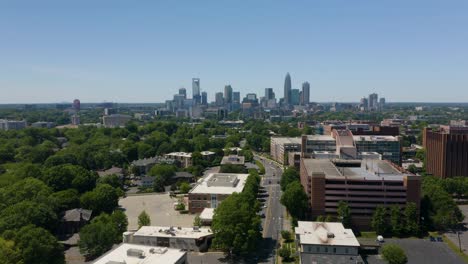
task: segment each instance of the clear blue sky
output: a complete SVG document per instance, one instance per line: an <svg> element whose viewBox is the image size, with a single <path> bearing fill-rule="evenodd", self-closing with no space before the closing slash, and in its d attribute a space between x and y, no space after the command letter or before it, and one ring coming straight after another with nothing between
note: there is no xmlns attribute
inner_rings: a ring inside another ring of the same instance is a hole
<svg viewBox="0 0 468 264"><path fill-rule="evenodd" d="M210 99L228 83L243 96L249 91L263 95L265 87L274 87L277 98L283 96L283 85L286 72L291 72L293 88L299 88L303 81L311 82L311 101L358 101L360 97L375 92L391 101L417 101L468 102L468 1L395 0L383 1L368 0L280 1L269 0L223 1L193 1L143 1L95 0L91 1L3 0L0 4L0 103L57 102L79 98L83 102L160 102L170 98L181 87L186 87L191 96L191 77L201 77L201 90L207 91Z"/></svg>

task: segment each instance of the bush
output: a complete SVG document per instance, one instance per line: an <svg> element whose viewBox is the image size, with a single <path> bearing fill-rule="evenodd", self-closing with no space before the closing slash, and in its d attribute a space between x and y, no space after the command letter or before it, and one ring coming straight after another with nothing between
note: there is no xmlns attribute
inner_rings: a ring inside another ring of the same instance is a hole
<svg viewBox="0 0 468 264"><path fill-rule="evenodd" d="M291 255L291 250L287 247L284 246L280 248L278 252L280 257L282 257L283 261L286 261L290 259Z"/></svg>
<svg viewBox="0 0 468 264"><path fill-rule="evenodd" d="M404 252L403 249L398 246L394 244L388 244L383 247L382 252L383 258L390 264L403 264L407 263L407 257Z"/></svg>
<svg viewBox="0 0 468 264"><path fill-rule="evenodd" d="M286 230L282 230L281 233L282 238L287 242L290 242L292 240L292 236L290 231Z"/></svg>
<svg viewBox="0 0 468 264"><path fill-rule="evenodd" d="M185 204L183 203L179 203L178 205L177 203L176 210L181 211L185 210Z"/></svg>

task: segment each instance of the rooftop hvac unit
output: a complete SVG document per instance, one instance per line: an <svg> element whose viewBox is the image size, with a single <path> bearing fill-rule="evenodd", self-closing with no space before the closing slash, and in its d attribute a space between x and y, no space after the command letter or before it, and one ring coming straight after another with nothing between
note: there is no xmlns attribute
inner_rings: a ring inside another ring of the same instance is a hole
<svg viewBox="0 0 468 264"><path fill-rule="evenodd" d="M140 249L137 249L131 248L127 250L127 256L131 257L135 257L142 258L144 257L144 251Z"/></svg>
<svg viewBox="0 0 468 264"><path fill-rule="evenodd" d="M150 253L155 254L163 254L167 252L168 250L169 249L165 247L163 248L152 248L150 249Z"/></svg>
<svg viewBox="0 0 468 264"><path fill-rule="evenodd" d="M335 237L334 233L330 232L327 232L327 238L334 238Z"/></svg>

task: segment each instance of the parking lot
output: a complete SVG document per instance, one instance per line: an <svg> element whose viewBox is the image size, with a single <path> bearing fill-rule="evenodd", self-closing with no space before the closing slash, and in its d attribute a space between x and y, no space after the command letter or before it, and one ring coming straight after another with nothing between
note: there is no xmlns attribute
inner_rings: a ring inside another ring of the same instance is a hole
<svg viewBox="0 0 468 264"><path fill-rule="evenodd" d="M405 252L408 258L408 263L423 264L437 264L444 263L457 264L461 264L465 263L462 259L455 254L448 246L445 242L432 242L428 239L387 239L385 244L391 243L399 245ZM368 256L367 260L369 264L385 264L386 262L382 259L380 255L372 255Z"/></svg>
<svg viewBox="0 0 468 264"><path fill-rule="evenodd" d="M192 226L195 215L185 214L181 214L173 209L174 203L178 201L177 198L172 198L167 194L141 194L143 195L128 196L119 201L120 206L125 209L125 212L128 218L128 230L134 230L138 228L138 215L144 210L147 212L151 219L151 225L156 226L181 226L188 227Z"/></svg>

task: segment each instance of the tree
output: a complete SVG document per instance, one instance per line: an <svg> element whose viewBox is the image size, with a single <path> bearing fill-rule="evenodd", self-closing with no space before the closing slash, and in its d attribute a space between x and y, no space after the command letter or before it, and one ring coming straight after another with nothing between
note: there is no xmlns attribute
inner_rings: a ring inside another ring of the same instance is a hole
<svg viewBox="0 0 468 264"><path fill-rule="evenodd" d="M56 192L51 195L50 194L50 199L55 206L57 212L63 212L63 211L79 207L80 204L79 195L78 191L74 189L69 189L57 192Z"/></svg>
<svg viewBox="0 0 468 264"><path fill-rule="evenodd" d="M196 216L195 216L193 224L195 226L202 226L202 222L200 216L198 215Z"/></svg>
<svg viewBox="0 0 468 264"><path fill-rule="evenodd" d="M111 220L117 230L117 233L121 235L122 234L127 231L128 224L128 220L126 214L121 210L115 210L111 215ZM120 236L116 238L118 240L115 242L120 242L121 238Z"/></svg>
<svg viewBox="0 0 468 264"><path fill-rule="evenodd" d="M293 167L288 167L283 173L281 177L281 181L280 182L281 188L283 191L286 190L287 186L291 183L295 181L299 181L300 177L298 171Z"/></svg>
<svg viewBox="0 0 468 264"><path fill-rule="evenodd" d="M379 205L374 212L371 223L373 230L379 235L384 235L387 233L388 229L388 224L386 219L387 209L383 206Z"/></svg>
<svg viewBox="0 0 468 264"><path fill-rule="evenodd" d="M182 182L180 185L179 190L180 188L181 193L187 193L189 192L191 188L190 184L186 182Z"/></svg>
<svg viewBox="0 0 468 264"><path fill-rule="evenodd" d="M110 220L108 214L103 214L102 217L99 216L93 219L91 223L83 227L80 232L80 239L78 243L79 248L81 253L85 255L88 258L93 258L97 257L101 255L105 252L111 249L116 240L117 236L122 236L118 232L118 230Z"/></svg>
<svg viewBox="0 0 468 264"><path fill-rule="evenodd" d="M56 226L57 220L57 216L50 206L46 204L28 201L22 201L24 202L17 203L6 208L0 212L0 233L6 230L16 229L20 228L29 224L33 224L39 227L45 228L49 230L54 230Z"/></svg>
<svg viewBox="0 0 468 264"><path fill-rule="evenodd" d="M147 226L151 225L151 221L150 217L146 212L144 209L139 215L138 218L138 225L140 229L143 226Z"/></svg>
<svg viewBox="0 0 468 264"><path fill-rule="evenodd" d="M111 213L118 205L118 201L119 197L116 189L111 186L107 184L101 184L91 191L87 192L82 195L80 199L82 207L84 208L93 210L93 214L99 214L102 212L106 212Z"/></svg>
<svg viewBox="0 0 468 264"><path fill-rule="evenodd" d="M7 264L23 264L24 262L22 261L21 254L20 250L16 247L15 242L13 241L6 240L1 237L0 238L0 263Z"/></svg>
<svg viewBox="0 0 468 264"><path fill-rule="evenodd" d="M10 230L3 234L4 237L9 240L14 241L21 254L21 258L25 264L63 264L65 261L62 247L51 233L44 229L33 225L27 225L16 231Z"/></svg>
<svg viewBox="0 0 468 264"><path fill-rule="evenodd" d="M419 224L418 217L419 217L416 204L412 202L408 202L404 210L404 214L405 228L407 233L411 235L418 235L419 233Z"/></svg>
<svg viewBox="0 0 468 264"><path fill-rule="evenodd" d="M401 236L403 234L404 230L403 231L404 226L403 226L401 210L400 206L396 205L392 205L390 208L390 224L391 230L393 235L397 236Z"/></svg>
<svg viewBox="0 0 468 264"><path fill-rule="evenodd" d="M290 214L294 217L300 219L304 216L308 209L308 198L302 186L298 181L293 181L295 182L290 183L286 189L283 193L281 197L281 202L287 209Z"/></svg>
<svg viewBox="0 0 468 264"><path fill-rule="evenodd" d="M281 233L282 238L287 242L291 241L292 237L292 235L290 231L286 230L282 230Z"/></svg>
<svg viewBox="0 0 468 264"><path fill-rule="evenodd" d="M42 179L47 185L51 187L56 191L64 190L72 188L77 189L80 193L93 189L96 183L97 178L98 178L96 173L89 171L84 168L80 166L74 165L66 164L53 167L47 169Z"/></svg>
<svg viewBox="0 0 468 264"><path fill-rule="evenodd" d="M290 259L291 255L291 250L287 247L283 245L279 250L278 252L280 257L282 257L283 261L286 261Z"/></svg>
<svg viewBox="0 0 468 264"><path fill-rule="evenodd" d="M45 183L40 180L32 178L26 178L11 185L4 188L0 188L0 210L4 207L25 201L29 201L43 203L48 203L48 198L52 192L51 188L48 187Z"/></svg>
<svg viewBox="0 0 468 264"><path fill-rule="evenodd" d="M98 178L97 183L98 184L108 184L115 188L119 188L122 189L122 184L123 186L122 180L117 175L113 174L104 176Z"/></svg>
<svg viewBox="0 0 468 264"><path fill-rule="evenodd" d="M343 201L339 201L337 210L338 216L338 217L343 225L345 226L343 227L350 228L351 226L351 211L349 207L347 202Z"/></svg>
<svg viewBox="0 0 468 264"><path fill-rule="evenodd" d="M222 202L215 211L213 219L212 228L214 234L213 245L214 247L222 250L229 251L235 254L245 254L252 252L256 249L261 238L261 234L259 229L261 222L260 218L257 214L256 208L244 197L243 193L233 193Z"/></svg>
<svg viewBox="0 0 468 264"><path fill-rule="evenodd" d="M403 264L407 263L407 257L403 249L398 246L394 244L388 244L383 246L382 251L383 258L390 264Z"/></svg>

